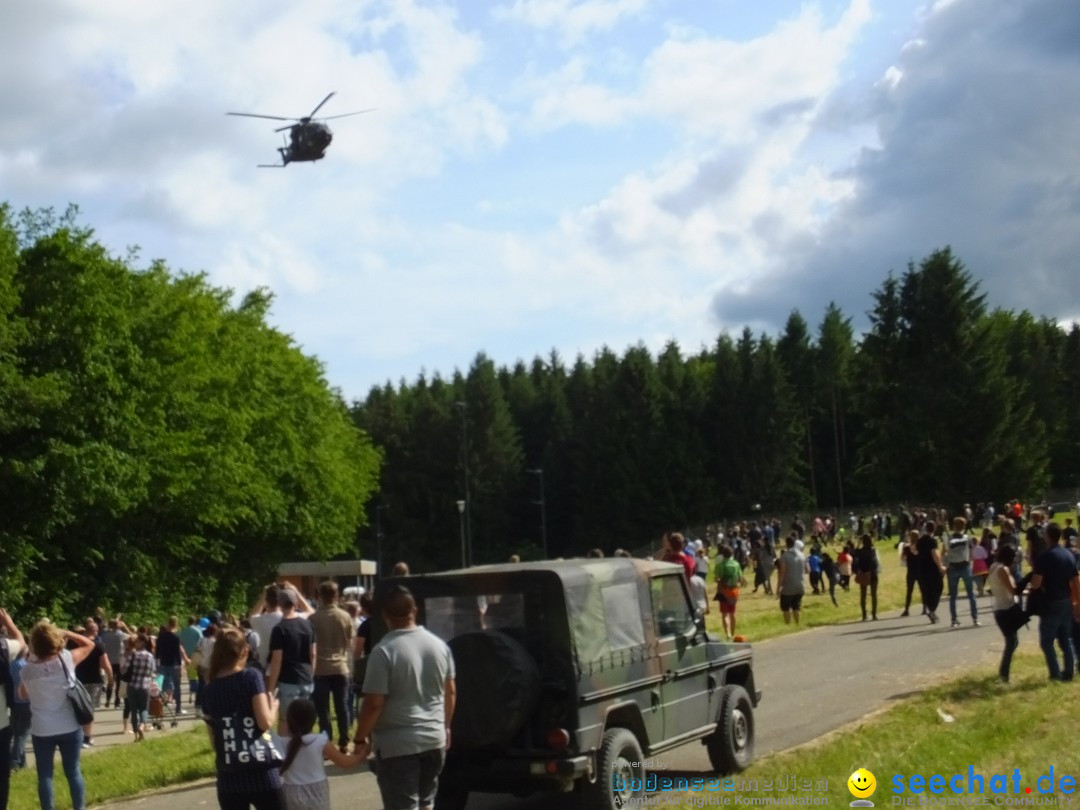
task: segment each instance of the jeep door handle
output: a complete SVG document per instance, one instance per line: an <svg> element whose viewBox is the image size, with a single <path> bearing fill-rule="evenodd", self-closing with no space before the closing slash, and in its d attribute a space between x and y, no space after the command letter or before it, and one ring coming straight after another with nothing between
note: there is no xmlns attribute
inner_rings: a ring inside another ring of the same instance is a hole
<svg viewBox="0 0 1080 810"><path fill-rule="evenodd" d="M651 700L651 707L655 709L660 707L661 702L661 698L659 690L652 690L650 694Z"/></svg>

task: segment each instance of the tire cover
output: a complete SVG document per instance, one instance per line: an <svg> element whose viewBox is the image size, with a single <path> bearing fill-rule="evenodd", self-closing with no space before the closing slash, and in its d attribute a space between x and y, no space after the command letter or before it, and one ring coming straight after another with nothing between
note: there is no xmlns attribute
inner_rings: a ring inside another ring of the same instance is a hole
<svg viewBox="0 0 1080 810"><path fill-rule="evenodd" d="M522 645L506 634L497 630L485 630L461 634L448 643L454 658L456 674L457 703L451 727L454 746L485 747L507 745L534 711L540 690L540 677L535 661Z"/></svg>

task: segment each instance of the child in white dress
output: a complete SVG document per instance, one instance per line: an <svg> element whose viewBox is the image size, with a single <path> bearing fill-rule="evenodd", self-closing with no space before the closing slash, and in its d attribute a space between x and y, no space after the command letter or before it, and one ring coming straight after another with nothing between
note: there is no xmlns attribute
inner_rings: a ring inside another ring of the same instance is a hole
<svg viewBox="0 0 1080 810"><path fill-rule="evenodd" d="M290 736L286 738L275 737L275 744L279 745L285 758L281 766L281 776L287 810L331 810L329 787L324 764L325 758L342 768L352 768L365 761L365 757L340 752L324 733L312 733L318 717L314 703L307 699L296 699L289 704L286 716L286 721Z"/></svg>

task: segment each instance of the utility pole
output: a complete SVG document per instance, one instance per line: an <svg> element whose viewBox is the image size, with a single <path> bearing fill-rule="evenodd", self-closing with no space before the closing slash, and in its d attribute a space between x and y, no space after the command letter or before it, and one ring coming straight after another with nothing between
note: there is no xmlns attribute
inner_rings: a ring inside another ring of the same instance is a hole
<svg viewBox="0 0 1080 810"><path fill-rule="evenodd" d="M376 577L381 579L383 575L383 556L382 552L384 535L382 530L381 517L381 513L389 507L385 505L377 505L375 509L376 531Z"/></svg>
<svg viewBox="0 0 1080 810"><path fill-rule="evenodd" d="M465 526L465 515L466 501L457 499L456 503L459 514L461 545L462 568L467 567L466 556L467 558Z"/></svg>
<svg viewBox="0 0 1080 810"><path fill-rule="evenodd" d="M535 468L531 469L527 469L527 473L537 475L539 480L540 499L532 502L540 506L541 528L541 536L544 559L549 559L549 555L546 524L546 506L544 482L544 472L542 468Z"/></svg>
<svg viewBox="0 0 1080 810"><path fill-rule="evenodd" d="M454 405L459 411L461 417L462 437L462 456L464 480L464 517L466 552L465 567L473 565L473 552L471 518L471 506L469 465L468 461L469 449L467 407L465 401L458 401Z"/></svg>

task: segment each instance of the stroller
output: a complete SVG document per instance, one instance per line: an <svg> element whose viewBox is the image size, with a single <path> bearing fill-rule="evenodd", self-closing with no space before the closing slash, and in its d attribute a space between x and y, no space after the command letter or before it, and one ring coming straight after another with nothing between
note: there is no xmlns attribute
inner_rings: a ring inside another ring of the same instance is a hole
<svg viewBox="0 0 1080 810"><path fill-rule="evenodd" d="M171 691L163 691L164 676L159 674L154 679L150 688L148 713L153 728L161 731L167 715L171 727L177 727L178 722L171 699Z"/></svg>

